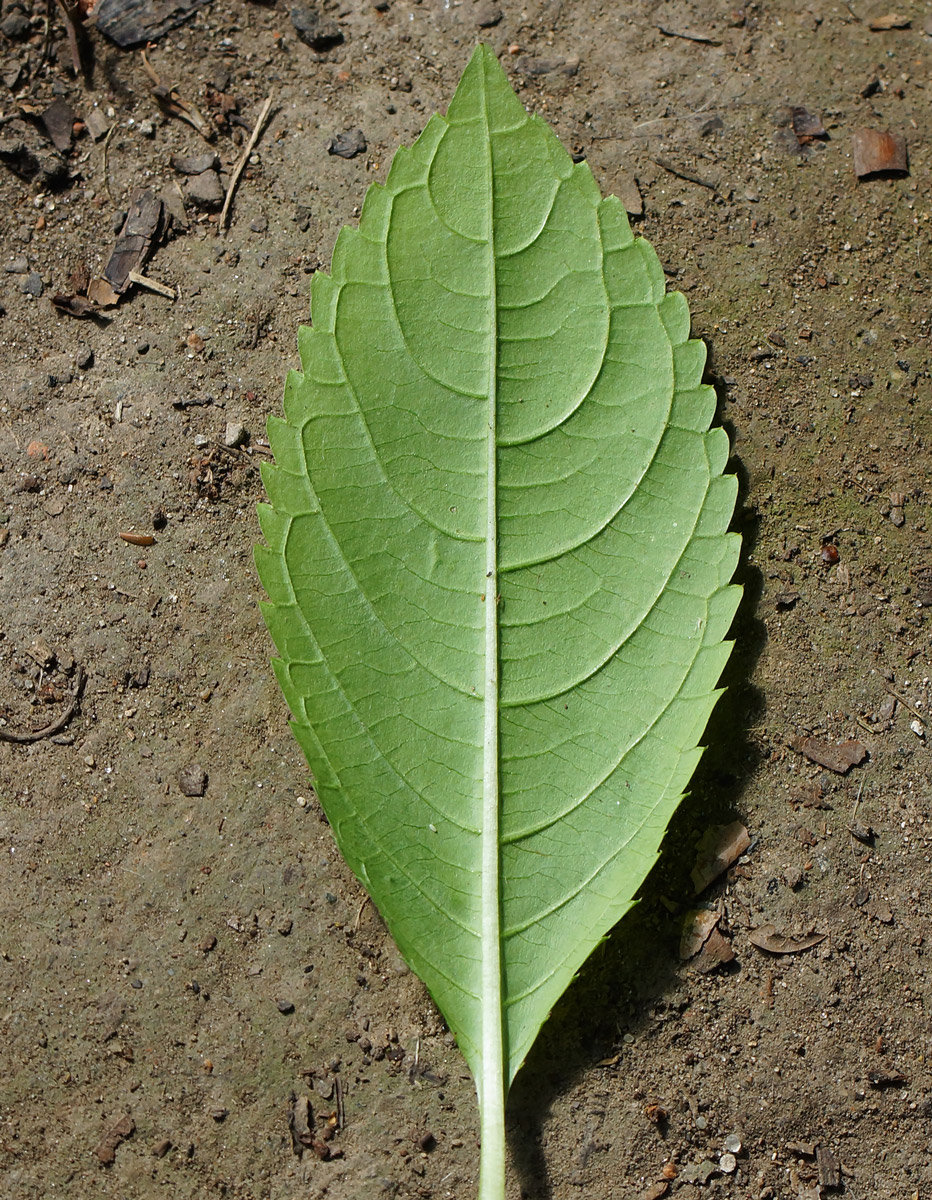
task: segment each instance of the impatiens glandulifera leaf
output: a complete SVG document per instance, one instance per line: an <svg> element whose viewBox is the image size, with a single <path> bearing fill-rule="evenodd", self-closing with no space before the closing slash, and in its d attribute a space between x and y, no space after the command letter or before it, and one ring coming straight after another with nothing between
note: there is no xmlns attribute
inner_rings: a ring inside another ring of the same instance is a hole
<svg viewBox="0 0 932 1200"><path fill-rule="evenodd" d="M270 503L259 508L264 537L256 561L270 600L263 611L280 656L273 663L337 842L448 1022L474 1074L481 1108L481 1200L504 1197L504 1102L509 1087L546 1017L590 952L629 908L701 754L698 744L716 697L739 590L731 585L739 538L726 532L735 501L736 479L722 474L729 450L725 432L709 429L716 397L702 384L705 346L690 339L686 300L665 290L663 273L648 242L633 237L619 200L601 197L586 163L575 165L545 123L524 110L490 49L476 49L445 117L433 116L412 148L397 151L385 184L369 187L357 229L341 230L329 275L316 274L312 287L313 328L299 333L302 372L288 376L284 416L268 423L275 464L263 472Z"/></svg>

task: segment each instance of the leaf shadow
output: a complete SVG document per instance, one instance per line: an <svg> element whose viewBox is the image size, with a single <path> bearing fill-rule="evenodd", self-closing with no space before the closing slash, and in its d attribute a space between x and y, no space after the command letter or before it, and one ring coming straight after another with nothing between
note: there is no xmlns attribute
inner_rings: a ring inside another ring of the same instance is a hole
<svg viewBox="0 0 932 1200"><path fill-rule="evenodd" d="M742 535L741 555L734 579L744 590L732 627L734 649L721 679L726 690L713 711L703 740L707 747L684 800L675 813L663 841L660 858L638 893L638 903L583 966L578 978L555 1007L512 1088L508 1106L509 1149L522 1200L553 1200L565 1190L548 1178L547 1163L554 1167L559 1146L570 1184L586 1189L588 1159L601 1148L597 1131L591 1124L577 1141L571 1130L564 1139L550 1124L557 1100L578 1088L600 1063L624 1052L624 1037L647 1031L665 1007L683 971L677 955L681 914L696 902L690 875L698 840L709 825L726 824L741 815L744 790L765 755L752 733L764 709L763 695L751 680L766 640L766 627L758 615L764 577L751 560L759 534L760 516L745 507L749 486L748 472L738 457L729 466L738 479L738 500L731 528ZM734 428L723 410L721 381L713 379L719 398L718 421L734 440ZM724 884L724 877L711 887L711 895ZM723 970L740 970L737 960Z"/></svg>

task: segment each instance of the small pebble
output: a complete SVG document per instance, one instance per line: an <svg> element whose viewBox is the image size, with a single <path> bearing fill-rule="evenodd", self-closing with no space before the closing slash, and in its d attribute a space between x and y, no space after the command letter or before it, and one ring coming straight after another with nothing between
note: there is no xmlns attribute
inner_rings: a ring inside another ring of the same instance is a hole
<svg viewBox="0 0 932 1200"><path fill-rule="evenodd" d="M910 724L910 728L917 737L924 739L925 737L925 728L922 722L915 718Z"/></svg>
<svg viewBox="0 0 932 1200"><path fill-rule="evenodd" d="M21 285L21 291L26 294L39 299L43 293L43 285L42 280L38 273L31 271Z"/></svg>
<svg viewBox="0 0 932 1200"><path fill-rule="evenodd" d="M178 778L179 786L183 795L191 797L200 797L204 795L207 787L208 779L208 773L198 764L192 762L179 770Z"/></svg>
<svg viewBox="0 0 932 1200"><path fill-rule="evenodd" d="M268 222L264 214L253 219L250 223L250 228L252 232L259 233L265 232L268 227Z"/></svg>
<svg viewBox="0 0 932 1200"><path fill-rule="evenodd" d="M198 948L202 953L207 953L213 950L217 944L217 940L216 936L210 935L199 943Z"/></svg>
<svg viewBox="0 0 932 1200"><path fill-rule="evenodd" d="M298 796L296 799L297 806L303 808L307 807L308 801L304 796Z"/></svg>
<svg viewBox="0 0 932 1200"><path fill-rule="evenodd" d="M198 694L199 698L203 701L206 702L210 700L212 695L212 690L208 687L201 690Z"/></svg>
<svg viewBox="0 0 932 1200"><path fill-rule="evenodd" d="M249 439L249 433L244 424L239 421L231 421L226 424L224 439L224 445L229 448L236 448L245 445Z"/></svg>
<svg viewBox="0 0 932 1200"><path fill-rule="evenodd" d="M228 1115L229 1110L223 1107L215 1106L208 1109L208 1114L214 1121L219 1123L223 1122Z"/></svg>
<svg viewBox="0 0 932 1200"><path fill-rule="evenodd" d="M292 932L293 922L291 918L286 918L279 923L278 927L278 933L282 936L287 936Z"/></svg>
<svg viewBox="0 0 932 1200"><path fill-rule="evenodd" d="M277 1003L277 1007L279 1012L284 1015L288 1015L294 1012L295 1008L293 1003L284 999L280 999Z"/></svg>
<svg viewBox="0 0 932 1200"><path fill-rule="evenodd" d="M700 1130L706 1130L708 1126L708 1120L703 1116L701 1115L696 1118L695 1123L696 1128Z"/></svg>
<svg viewBox="0 0 932 1200"><path fill-rule="evenodd" d="M134 979L131 984L131 988L138 990L142 989L143 985L142 981L138 979Z"/></svg>
<svg viewBox="0 0 932 1200"><path fill-rule="evenodd" d="M75 361L77 367L82 370L86 370L93 365L94 357L93 350L87 346L83 346L77 352Z"/></svg>
<svg viewBox="0 0 932 1200"><path fill-rule="evenodd" d="M736 1160L734 1154L730 1153L724 1153L719 1160L719 1166L722 1172L726 1174L730 1174L734 1172L736 1168Z"/></svg>
<svg viewBox="0 0 932 1200"><path fill-rule="evenodd" d="M739 1154L742 1148L742 1141L737 1135L731 1134L726 1137L724 1141L724 1147L725 1151L731 1154Z"/></svg>
<svg viewBox="0 0 932 1200"><path fill-rule="evenodd" d="M219 207L222 203L224 198L224 191L219 176L215 170L211 169L189 178L187 185L187 197L196 207L203 208Z"/></svg>
<svg viewBox="0 0 932 1200"><path fill-rule="evenodd" d="M137 128L141 135L148 137L152 137L155 132L155 128L152 122L148 120L143 120L138 123Z"/></svg>

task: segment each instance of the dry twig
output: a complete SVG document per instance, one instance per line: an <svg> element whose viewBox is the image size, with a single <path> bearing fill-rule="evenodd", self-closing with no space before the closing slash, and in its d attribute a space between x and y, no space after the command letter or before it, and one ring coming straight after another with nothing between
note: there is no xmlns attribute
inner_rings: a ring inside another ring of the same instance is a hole
<svg viewBox="0 0 932 1200"><path fill-rule="evenodd" d="M240 177L256 144L271 110L274 96L270 94L265 103L242 154L233 171L219 219L218 230L222 232L225 229L233 196Z"/></svg>

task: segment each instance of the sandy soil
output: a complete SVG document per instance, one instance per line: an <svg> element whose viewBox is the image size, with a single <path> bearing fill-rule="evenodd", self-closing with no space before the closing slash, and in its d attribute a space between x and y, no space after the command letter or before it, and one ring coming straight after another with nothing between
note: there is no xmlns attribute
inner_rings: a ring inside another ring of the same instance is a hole
<svg viewBox="0 0 932 1200"><path fill-rule="evenodd" d="M0 34L3 114L64 99L80 117L96 106L110 141L83 133L61 159L29 116L0 126L0 711L6 732L37 730L62 715L83 669L81 705L59 732L29 744L0 744L0 1192L11 1200L62 1197L360 1200L382 1196L468 1199L475 1191L477 1121L472 1086L450 1035L336 853L271 675L251 556L266 417L277 410L312 275L391 158L448 99L478 35L498 49L520 95L626 204L692 308L695 335L705 337L742 488L736 524L746 539L736 650L703 765L637 910L588 965L549 1023L512 1096L510 1200L628 1197L819 1197L837 1180L851 1197L927 1195L932 1086L928 1043L930 641L929 137L931 27L919 2L897 6L910 27L871 30L884 5L671 3L441 0L326 3L344 40L321 54L297 39L287 8L217 0L151 48L152 69L221 128L212 142L157 108L141 56L96 36L93 82L75 82L62 26L54 26L46 61L41 15ZM121 213L136 188L164 189L179 219L144 269L178 299L134 287L99 321L60 314L49 301L83 265L96 276L109 259ZM689 874L703 833L738 817L753 838L743 858L701 896L737 958L705 974L678 957L683 916L697 904ZM226 179L248 131L222 118L230 97L250 129L270 91L275 108L238 188L227 237L171 159L215 151ZM906 136L910 174L857 180L851 135L863 125ZM868 757L845 776L816 765L795 748L803 737L860 741ZM753 946L749 932L769 923L786 936L827 935L811 950L774 956ZM294 1154L288 1116L309 1097L320 1149ZM328 138L360 128L368 149L350 160L327 153ZM799 141L792 106L820 115L827 135ZM237 422L251 434L248 450L221 448Z"/></svg>

